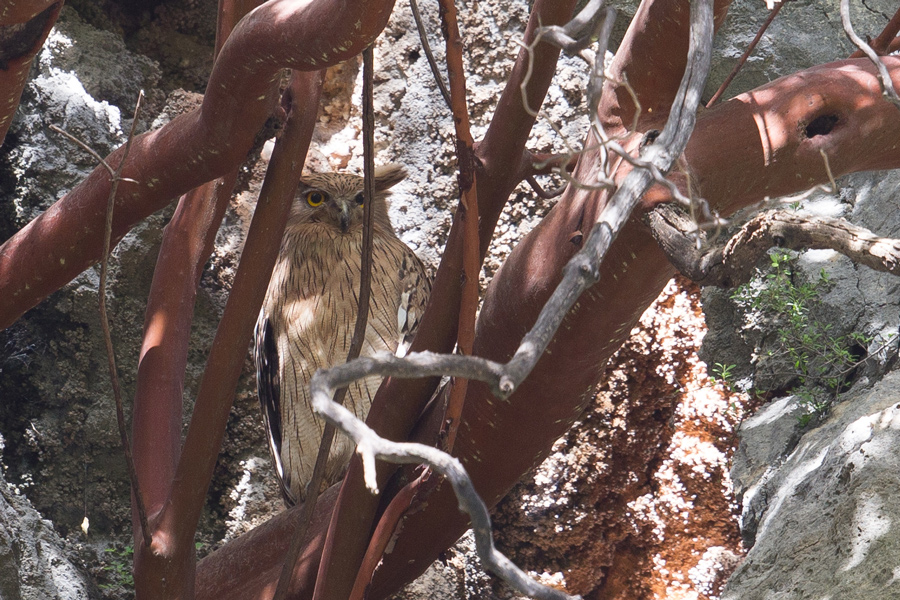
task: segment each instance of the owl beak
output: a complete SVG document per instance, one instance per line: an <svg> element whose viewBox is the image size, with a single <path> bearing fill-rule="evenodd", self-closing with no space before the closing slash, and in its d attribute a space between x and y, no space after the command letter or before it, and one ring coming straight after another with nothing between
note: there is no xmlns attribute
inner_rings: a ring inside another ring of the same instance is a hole
<svg viewBox="0 0 900 600"><path fill-rule="evenodd" d="M347 233L350 225L351 219L350 208L349 204L345 202L341 202L340 205L339 221L342 233Z"/></svg>

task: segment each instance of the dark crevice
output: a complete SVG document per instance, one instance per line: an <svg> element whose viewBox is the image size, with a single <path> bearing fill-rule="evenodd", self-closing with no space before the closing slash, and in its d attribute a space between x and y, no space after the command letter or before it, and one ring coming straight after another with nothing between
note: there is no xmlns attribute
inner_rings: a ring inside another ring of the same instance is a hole
<svg viewBox="0 0 900 600"><path fill-rule="evenodd" d="M850 363L854 365L841 379L836 390L839 394L849 391L858 376L861 369L868 355L868 351L866 347L859 343L853 343L847 350L850 356Z"/></svg>
<svg viewBox="0 0 900 600"><path fill-rule="evenodd" d="M829 134L834 128L838 121L838 116L834 115L822 115L812 120L805 128L806 136L810 138L817 136Z"/></svg>

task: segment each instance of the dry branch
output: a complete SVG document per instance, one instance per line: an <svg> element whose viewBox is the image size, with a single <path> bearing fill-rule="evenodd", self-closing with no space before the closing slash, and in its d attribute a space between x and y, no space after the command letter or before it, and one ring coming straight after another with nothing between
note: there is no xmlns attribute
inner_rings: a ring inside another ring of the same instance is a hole
<svg viewBox="0 0 900 600"><path fill-rule="evenodd" d="M832 249L848 257L854 262L878 270L900 275L900 240L880 237L868 230L841 219L822 217L804 217L795 213L781 210L769 211L758 215L742 226L731 238L712 246L698 249L695 236L689 233L693 227L693 221L677 208L669 205L656 208L646 216L655 236L671 261L684 275L699 284L723 287L733 287L749 281L760 258L773 246L795 250L808 249Z"/></svg>
<svg viewBox="0 0 900 600"><path fill-rule="evenodd" d="M345 408L331 401L333 390L376 372L385 375L403 375L418 377L445 373L467 378L476 373L484 375L480 359L462 356L421 354L402 364L394 362L404 360L387 353L381 353L371 360L358 359L352 363L334 369L316 371L311 382L312 401L315 409L354 441L365 466L366 484L374 494L378 491L374 462L376 458L399 464L426 464L446 477L451 482L460 504L460 508L470 516L478 554L484 567L502 578L515 589L529 597L545 600L575 600L579 598L540 584L529 577L494 547L490 518L487 507L477 493L471 480L459 461L445 452L423 444L390 442L379 436ZM457 363L462 368L454 369L452 363ZM398 368L392 369L388 366L393 363Z"/></svg>
<svg viewBox="0 0 900 600"><path fill-rule="evenodd" d="M114 168L84 142L55 125L51 125L50 129L62 135L89 153L109 174L111 185L107 203L98 293L98 309L108 362L108 367L115 405L117 425L123 452L130 481L143 543L149 547L152 541L152 536L148 526L147 512L139 481L125 420L123 401L109 321L106 302L113 216L117 189L123 179L122 169L130 150L143 98L142 90L136 101L130 133L124 148L124 153L118 165Z"/></svg>
<svg viewBox="0 0 900 600"><path fill-rule="evenodd" d="M518 173L509 167L520 162L534 120L522 107L519 85L526 71L527 53L520 51L484 139L476 149L477 186L479 221L479 245L483 259L501 212L513 190L519 182ZM410 352L425 350L451 352L456 342L462 288L459 284L459 274L463 268L463 257L465 220L458 215L454 219L432 290L431 299L440 298L440 302L431 302L420 323ZM329 539L342 546L335 555L341 559L328 567L333 572L340 572L345 579L355 579L369 542L355 532L375 529L380 500L365 491L361 463L355 458L351 463L339 496L329 531ZM366 422L387 439L407 439L440 379L394 379L385 380L374 400ZM545 43L535 50L534 73L528 83L529 102L538 106L546 94L555 72L559 49ZM527 42L531 40L540 24L564 23L572 14L574 0L536 0L524 35ZM379 482L386 482L397 468L382 463L379 467ZM306 570L307 580L296 585L304 589L313 587L311 571Z"/></svg>
<svg viewBox="0 0 900 600"><path fill-rule="evenodd" d="M430 68L434 77L435 81L447 107L452 110L450 97L450 93L444 81L428 40L427 31L420 13L417 0L409 0L410 4L410 8L415 21L421 44Z"/></svg>

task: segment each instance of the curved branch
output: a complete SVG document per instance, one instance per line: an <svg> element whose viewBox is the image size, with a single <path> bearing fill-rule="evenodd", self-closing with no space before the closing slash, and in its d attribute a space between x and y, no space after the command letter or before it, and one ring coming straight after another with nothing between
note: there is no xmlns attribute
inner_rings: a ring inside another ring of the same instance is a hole
<svg viewBox="0 0 900 600"><path fill-rule="evenodd" d="M900 167L900 116L894 106L882 98L875 68L868 59L849 59L811 68L779 79L720 104L699 116L697 129L686 149L685 156L695 188L714 208L726 215L766 197L784 196L829 180L820 152L825 152L835 177L851 172ZM889 56L882 59L895 80L900 81L900 57Z"/></svg>
<svg viewBox="0 0 900 600"><path fill-rule="evenodd" d="M316 111L310 107L317 106L324 72L296 73L291 86L291 111L282 136L276 143L241 256L234 282L210 352L174 478L176 482L190 482L175 486L159 517L160 529L174 532L175 538L159 542L166 545L179 544L191 545L224 434L235 388L245 360L252 332L278 252L284 227L300 174L315 122ZM164 547L156 552L164 553L168 548Z"/></svg>
<svg viewBox="0 0 900 600"><path fill-rule="evenodd" d="M847 37L866 55L876 68L878 73L878 79L885 97L889 101L900 109L900 96L898 96L886 67L876 52L863 40L854 31L852 25L849 12L849 0L840 0L840 6L841 22Z"/></svg>
<svg viewBox="0 0 900 600"><path fill-rule="evenodd" d="M627 130L635 117L636 108L631 93L620 82L627 82L644 109L639 118L647 123L638 128L644 130L662 121L668 113L679 87L681 76L687 64L688 41L688 20L684 15L685 5L681 0L654 0L641 3L608 69L610 77L605 83L601 108L599 114L611 135ZM716 0L714 10L715 28L719 27L724 19L732 0Z"/></svg>
<svg viewBox="0 0 900 600"><path fill-rule="evenodd" d="M174 481L182 439L184 377L197 291L203 271L213 249L216 235L229 203L239 172L234 168L229 174L195 189L182 197L164 230L147 302L133 407L132 429L135 463L145 491L148 513L158 516L175 485L186 486L188 482ZM135 593L149 597L160 597L173 590L165 583L174 565L188 578L193 577L196 552L192 544L171 544L165 553L148 552L146 546L135 543L134 570ZM220 0L215 50L217 54L240 18L260 2L256 0ZM135 538L150 531L145 520L133 524ZM195 529L196 523L178 522L177 530ZM150 533L175 538L172 531L158 530ZM134 497L132 512L140 513Z"/></svg>
<svg viewBox="0 0 900 600"><path fill-rule="evenodd" d="M112 236L117 240L142 219L198 185L229 172L243 160L256 135L273 108L275 84L282 67L309 71L323 68L358 54L384 27L393 5L392 0L362 1L326 0L314 2L272 0L245 16L228 39L216 61L201 108L176 119L160 129L137 137L123 169L123 176L139 182L121 185ZM101 256L105 205L111 183L104 170L96 169L89 177L0 247L0 328L9 326L24 312L76 276ZM107 157L115 165L123 156L122 147ZM271 89L270 94L259 94L260 89Z"/></svg>
<svg viewBox="0 0 900 600"><path fill-rule="evenodd" d="M0 7L0 26L4 26L25 23L52 6L58 4L61 8L62 3L55 0L7 0Z"/></svg>
<svg viewBox="0 0 900 600"><path fill-rule="evenodd" d="M766 30L783 7L785 2L778 2L769 12L768 16L758 30L756 35L751 41L729 74L721 84L719 88L713 95L707 103L705 107L710 108L716 104L745 63L761 39Z"/></svg>

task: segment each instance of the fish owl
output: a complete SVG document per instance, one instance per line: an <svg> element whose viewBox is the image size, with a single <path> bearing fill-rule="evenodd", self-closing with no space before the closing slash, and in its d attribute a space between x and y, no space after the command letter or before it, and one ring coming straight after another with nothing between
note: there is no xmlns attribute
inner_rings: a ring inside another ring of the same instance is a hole
<svg viewBox="0 0 900 600"><path fill-rule="evenodd" d="M312 409L309 382L316 369L332 367L345 361L357 318L362 251L363 177L342 173L315 173L303 176L288 219L280 251L257 323L255 353L259 396L270 447L286 503L304 502L325 423ZM424 266L415 253L398 238L389 220L387 198L390 188L404 179L407 171L396 164L376 169L373 208L373 256L369 316L361 356L381 351L404 353L423 313L432 286ZM344 405L364 421L382 378L373 376L351 384ZM335 437L326 467L326 483L330 485L342 476L354 449L352 441L340 434Z"/></svg>

